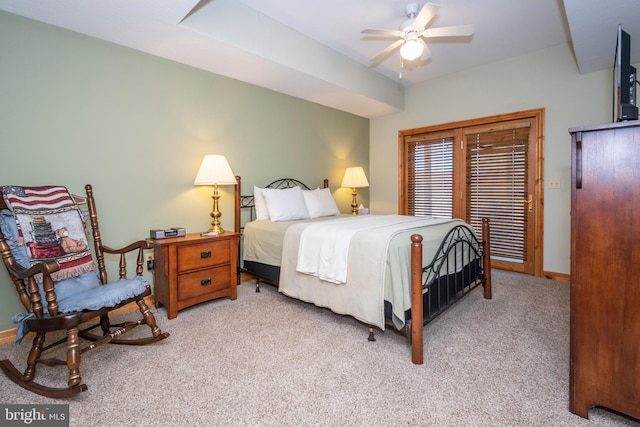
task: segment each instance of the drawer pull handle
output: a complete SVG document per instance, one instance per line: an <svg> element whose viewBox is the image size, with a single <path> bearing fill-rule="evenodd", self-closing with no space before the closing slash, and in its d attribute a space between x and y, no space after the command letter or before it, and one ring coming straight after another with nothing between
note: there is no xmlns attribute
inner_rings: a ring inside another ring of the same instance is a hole
<svg viewBox="0 0 640 427"><path fill-rule="evenodd" d="M211 256L211 251L204 251L206 252L201 252L200 255L201 259L210 258Z"/></svg>
<svg viewBox="0 0 640 427"><path fill-rule="evenodd" d="M212 280L209 276L209 278L203 279L201 281L201 286L207 286L212 284Z"/></svg>

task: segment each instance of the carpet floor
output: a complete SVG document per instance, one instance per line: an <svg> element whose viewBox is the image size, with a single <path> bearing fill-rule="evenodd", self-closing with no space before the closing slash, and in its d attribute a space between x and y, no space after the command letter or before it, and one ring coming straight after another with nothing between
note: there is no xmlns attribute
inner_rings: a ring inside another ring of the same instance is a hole
<svg viewBox="0 0 640 427"><path fill-rule="evenodd" d="M376 332L376 342L367 342L368 328L354 319L283 296L273 286L261 285L262 293L255 293L251 281L238 286L238 300L220 299L182 310L176 319L168 320L164 308L154 309L160 327L171 334L168 339L148 346L134 347L107 345L84 354L81 369L88 391L67 399L55 400L32 394L0 375L0 402L20 404L69 404L70 426L437 426L640 426L639 421L599 408L591 409L588 421L568 412L569 348L569 284L494 269L493 300L484 300L479 288L424 329L425 352L423 366L412 365L410 349L403 336L389 330ZM10 359L22 371L30 344L27 339L16 349L10 344L0 346L0 359ZM40 367L38 374L40 382L66 384L66 368Z"/></svg>

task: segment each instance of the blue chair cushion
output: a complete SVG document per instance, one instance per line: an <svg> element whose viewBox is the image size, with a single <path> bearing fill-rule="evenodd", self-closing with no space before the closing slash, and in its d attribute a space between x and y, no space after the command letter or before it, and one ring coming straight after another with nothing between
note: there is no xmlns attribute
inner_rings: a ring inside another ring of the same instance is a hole
<svg viewBox="0 0 640 427"><path fill-rule="evenodd" d="M76 277L60 281L55 283L55 289L60 313L67 313L86 310L95 310L105 307L113 307L128 299L139 295L145 291L148 282L139 275L131 279L123 279L101 286L97 272L89 272ZM18 345L29 331L26 320L35 317L33 313L24 312L14 315L12 320L17 326L15 345ZM44 292L41 287L40 291L44 303ZM46 302L43 310L47 312Z"/></svg>
<svg viewBox="0 0 640 427"><path fill-rule="evenodd" d="M100 285L98 281L95 273L90 272L83 275L93 275L96 279L97 286L91 286L84 280L78 280L81 276L77 278L69 279L56 283L56 293L58 296L59 312L64 313L86 310L96 310L105 307L113 307L125 300L137 296L145 291L147 284L146 280L142 276L137 276L131 279L123 279L104 285ZM75 283L64 283L62 282L73 282ZM63 289L59 288L61 284ZM59 292L63 294L61 297Z"/></svg>
<svg viewBox="0 0 640 427"><path fill-rule="evenodd" d="M26 245L17 245L16 242L19 238L19 234L16 221L11 211L3 208L0 212L0 230L4 236L6 241L9 246L10 250L13 255L16 262L23 267L28 268L30 267L30 259L28 255Z"/></svg>

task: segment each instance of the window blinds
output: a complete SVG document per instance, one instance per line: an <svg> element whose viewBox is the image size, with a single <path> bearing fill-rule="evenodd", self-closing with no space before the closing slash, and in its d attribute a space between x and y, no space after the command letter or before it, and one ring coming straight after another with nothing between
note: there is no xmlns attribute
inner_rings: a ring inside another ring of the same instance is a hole
<svg viewBox="0 0 640 427"><path fill-rule="evenodd" d="M452 218L453 206L453 155L454 139L452 135L444 138L426 139L419 139L408 141L406 162L407 166L407 192L408 214L416 216L431 216L437 218Z"/></svg>
<svg viewBox="0 0 640 427"><path fill-rule="evenodd" d="M466 218L477 230L481 230L482 217L491 217L492 256L514 262L521 262L527 259L526 247L528 212L529 206L527 159L528 153L529 123L510 124L504 128L475 132L465 132L466 149Z"/></svg>

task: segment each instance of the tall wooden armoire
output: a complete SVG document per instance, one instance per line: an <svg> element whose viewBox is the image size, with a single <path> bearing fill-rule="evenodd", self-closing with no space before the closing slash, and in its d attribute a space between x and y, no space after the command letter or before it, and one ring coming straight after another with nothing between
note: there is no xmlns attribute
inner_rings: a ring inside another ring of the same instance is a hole
<svg viewBox="0 0 640 427"><path fill-rule="evenodd" d="M601 406L640 419L640 120L610 124L569 129L572 139L571 245L570 332L570 411L587 419L590 407Z"/></svg>

